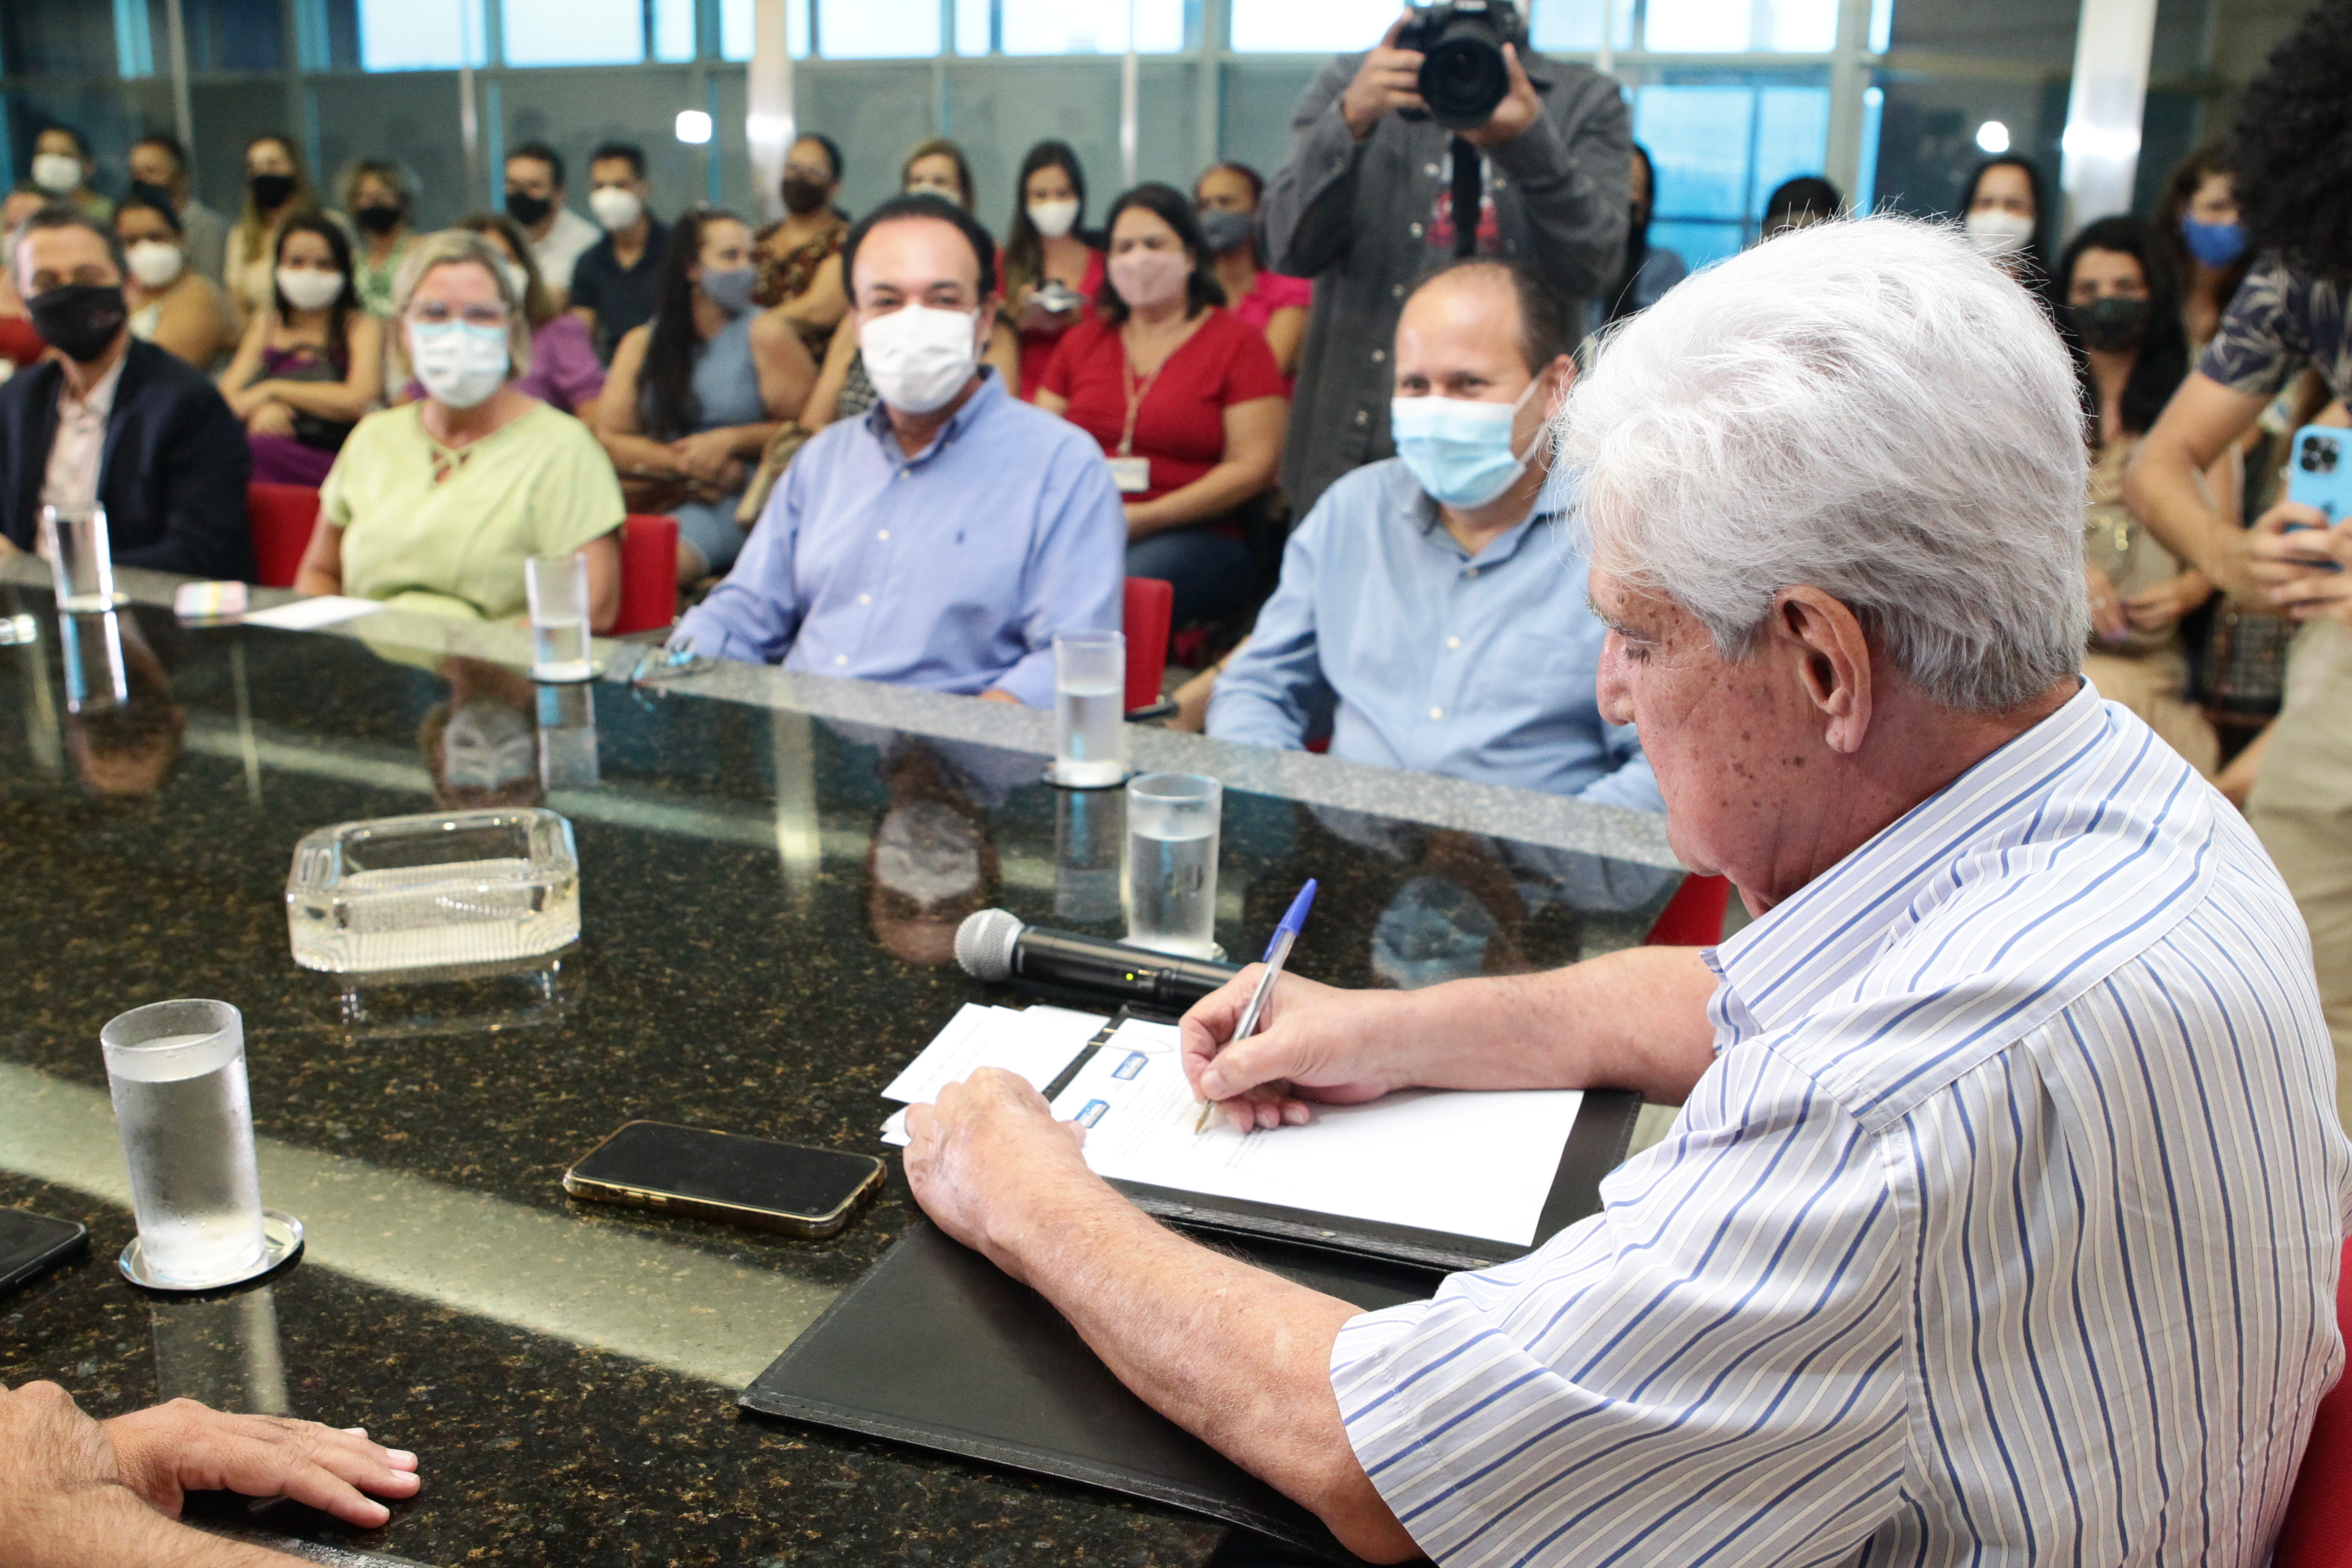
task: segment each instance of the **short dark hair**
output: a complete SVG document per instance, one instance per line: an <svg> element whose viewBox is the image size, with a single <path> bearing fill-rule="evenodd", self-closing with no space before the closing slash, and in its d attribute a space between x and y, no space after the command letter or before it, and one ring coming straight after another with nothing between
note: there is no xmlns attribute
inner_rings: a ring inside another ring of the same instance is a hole
<svg viewBox="0 0 2352 1568"><path fill-rule="evenodd" d="M843 280L855 302L855 263L859 247L876 226L886 223L917 218L947 223L956 227L972 247L978 265L978 296L983 302L994 294L996 286L993 238L981 223L960 205L943 200L932 194L903 195L887 199L853 224L844 239L841 251Z"/></svg>
<svg viewBox="0 0 2352 1568"><path fill-rule="evenodd" d="M1412 291L1416 295L1444 279L1473 271L1500 274L1513 289L1520 318L1518 346L1523 362L1531 375L1539 375L1558 356L1576 354L1583 337L1581 322L1563 306L1559 299L1534 269L1517 259L1486 257L1457 259L1426 275Z"/></svg>
<svg viewBox="0 0 2352 1568"><path fill-rule="evenodd" d="M70 203L52 200L22 221L16 231L16 246L15 257L23 255L23 240L37 231L80 228L98 236L106 247L113 265L126 279L129 276L126 247L110 224L101 223Z"/></svg>
<svg viewBox="0 0 2352 1568"><path fill-rule="evenodd" d="M78 128L60 121L51 121L43 124L36 133L34 141L37 145L39 136L54 132L65 134L71 138L75 145L77 156L86 160L91 157L88 140Z"/></svg>
<svg viewBox="0 0 2352 1568"><path fill-rule="evenodd" d="M843 153L836 142L829 136L819 132L803 131L795 135L795 142L807 142L818 144L825 151L831 168L833 180L837 184L843 177L845 166Z"/></svg>
<svg viewBox="0 0 2352 1568"><path fill-rule="evenodd" d="M1170 185L1156 182L1142 184L1120 195L1110 206L1102 234L1107 250L1119 216L1129 209L1142 208L1160 218L1174 231L1182 246L1192 254L1192 268L1187 279L1187 319L1198 315L1207 308L1226 303L1224 292L1215 275L1213 256L1208 251L1191 200ZM1128 321L1129 308L1114 288L1107 269L1094 301L1099 313L1115 326Z"/></svg>
<svg viewBox="0 0 2352 1568"><path fill-rule="evenodd" d="M145 210L157 213L175 235L184 234L184 224L166 194L146 185L133 185L126 195L117 200L113 216L118 221L123 213L133 210Z"/></svg>
<svg viewBox="0 0 2352 1568"><path fill-rule="evenodd" d="M598 145L591 154L589 161L592 174L594 163L614 160L626 161L631 166L634 176L639 179L646 178L646 162L644 149L635 143L615 141L608 141ZM560 184L561 162L556 164Z"/></svg>
<svg viewBox="0 0 2352 1568"><path fill-rule="evenodd" d="M1836 217L1843 204L1843 197L1833 184L1821 176L1797 176L1784 182L1773 190L1768 199L1762 216L1763 226L1769 228L1778 217L1801 213L1811 213L1818 220Z"/></svg>
<svg viewBox="0 0 2352 1568"><path fill-rule="evenodd" d="M157 146L167 152L173 159L176 169L184 174L188 172L188 162L184 148L176 136L168 132L152 132L140 137L132 145L133 150L145 146Z"/></svg>
<svg viewBox="0 0 2352 1568"><path fill-rule="evenodd" d="M2352 279L2352 200L2347 197L2341 173L2345 150L2352 144L2352 103L2344 97L2345 72L2352 68L2352 5L2321 3L2309 8L2294 32L2276 45L2261 72L2243 89L2225 153L2241 215L2255 250L2277 251L2286 262L2310 275L2339 281Z"/></svg>
<svg viewBox="0 0 2352 1568"><path fill-rule="evenodd" d="M550 168L551 184L559 189L566 186L565 167L562 158L551 146L542 141L530 141L509 150L506 154L505 164L520 159L542 162Z"/></svg>

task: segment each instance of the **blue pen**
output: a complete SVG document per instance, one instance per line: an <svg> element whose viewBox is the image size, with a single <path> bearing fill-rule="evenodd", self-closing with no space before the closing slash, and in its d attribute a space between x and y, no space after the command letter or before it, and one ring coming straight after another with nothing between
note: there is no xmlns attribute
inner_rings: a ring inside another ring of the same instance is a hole
<svg viewBox="0 0 2352 1568"><path fill-rule="evenodd" d="M1311 878L1303 886L1272 935L1263 958L1264 973L1228 1044L1249 1037L1254 1034L1274 986L1311 909L1319 885ZM1205 1131L1215 1101L1204 1101L1195 1125L1196 1135Z"/></svg>

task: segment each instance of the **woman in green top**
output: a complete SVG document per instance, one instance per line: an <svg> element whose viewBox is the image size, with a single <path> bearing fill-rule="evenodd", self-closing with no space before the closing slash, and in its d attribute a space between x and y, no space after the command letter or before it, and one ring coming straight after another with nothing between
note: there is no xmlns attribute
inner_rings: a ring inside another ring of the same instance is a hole
<svg viewBox="0 0 2352 1568"><path fill-rule="evenodd" d="M487 243L472 233L450 230L421 239L402 268L395 292L396 354L426 393L422 400L368 416L351 434L322 489L320 519L295 584L302 594L349 594L428 613L478 619L511 618L525 614L524 561L530 556L584 552L589 569L593 630L607 631L618 613L624 506L612 465L584 425L514 389L512 379L530 369L530 340L524 314Z"/></svg>
<svg viewBox="0 0 2352 1568"><path fill-rule="evenodd" d="M345 170L339 183L339 198L359 233L354 248L353 285L362 305L370 313L379 317L393 316L394 287L401 266L419 237L414 226L416 195L415 180L402 164L389 161L371 159L356 162Z"/></svg>

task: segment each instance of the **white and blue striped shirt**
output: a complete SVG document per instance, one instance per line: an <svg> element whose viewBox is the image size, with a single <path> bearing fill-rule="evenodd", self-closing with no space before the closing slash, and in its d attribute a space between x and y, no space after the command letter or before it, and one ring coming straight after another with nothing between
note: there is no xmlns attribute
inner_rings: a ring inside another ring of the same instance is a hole
<svg viewBox="0 0 2352 1568"><path fill-rule="evenodd" d="M1515 1264L1449 1279L1434 1300L1355 1318L1337 1339L1330 1372L1354 1449L1382 1496L1423 1549L1447 1564L2258 1564L2267 1556L2316 1403L2344 1360L2333 1311L2339 1248L2352 1213L2352 1155L2334 1114L2333 1062L2305 931L2281 880L2240 816L2139 722L2088 688L1712 953L1717 1055L1666 1140L1608 1178L1602 1211Z"/></svg>

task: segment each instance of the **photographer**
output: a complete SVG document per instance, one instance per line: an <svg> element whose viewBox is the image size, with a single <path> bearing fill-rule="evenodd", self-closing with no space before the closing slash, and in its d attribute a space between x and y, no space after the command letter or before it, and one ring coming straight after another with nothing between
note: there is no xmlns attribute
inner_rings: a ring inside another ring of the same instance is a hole
<svg viewBox="0 0 2352 1568"><path fill-rule="evenodd" d="M1393 375L1386 356L1404 300L1417 280L1447 260L1477 255L1517 258L1532 266L1575 321L1621 264L1629 215L1630 118L1617 84L1580 65L1541 59L1528 53L1524 8L1501 0L1490 5L1444 5L1407 10L1372 51L1333 60L1299 100L1287 158L1266 189L1262 207L1269 265L1279 272L1317 279L1315 303L1298 373L1282 479L1299 515L1347 470L1393 455L1387 418Z"/></svg>

